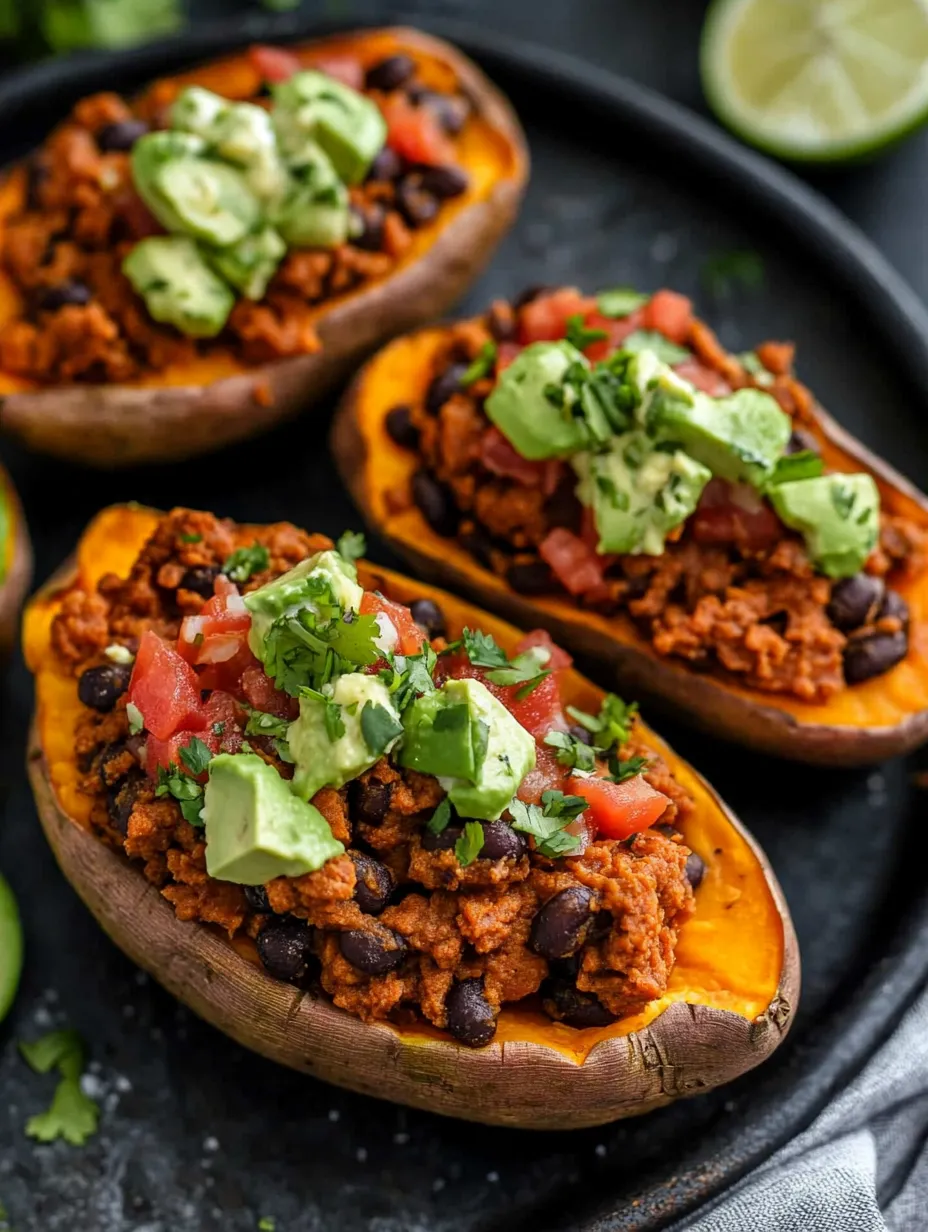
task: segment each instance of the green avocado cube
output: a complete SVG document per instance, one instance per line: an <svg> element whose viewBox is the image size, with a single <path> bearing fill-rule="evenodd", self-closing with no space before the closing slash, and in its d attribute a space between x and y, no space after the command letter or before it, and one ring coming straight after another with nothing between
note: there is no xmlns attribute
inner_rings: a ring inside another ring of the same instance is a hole
<svg viewBox="0 0 928 1232"><path fill-rule="evenodd" d="M375 157L383 147L386 137L386 123L377 105L364 95L320 72L308 70L296 74L273 88L272 119L281 149L288 160L298 160L307 142L317 143L330 158L341 180L350 185L363 181Z"/></svg>
<svg viewBox="0 0 928 1232"><path fill-rule="evenodd" d="M878 542L880 500L877 486L872 476L864 473L833 473L777 484L770 489L769 498L782 522L802 533L812 563L825 575L834 578L853 576L860 570Z"/></svg>
<svg viewBox="0 0 928 1232"><path fill-rule="evenodd" d="M236 244L226 248L205 246L203 250L212 267L245 297L257 301L262 298L287 249L284 240L271 226L265 226L259 230L247 235Z"/></svg>
<svg viewBox="0 0 928 1232"><path fill-rule="evenodd" d="M154 320L172 325L188 336L198 338L214 337L221 332L235 304L234 294L224 281L211 270L194 240L181 236L155 236L139 241L123 260L122 269L138 294L144 299L148 312Z"/></svg>
<svg viewBox="0 0 928 1232"><path fill-rule="evenodd" d="M356 568L334 550L327 550L312 555L275 580L245 595L244 602L252 617L248 642L253 654L264 663L266 634L277 619L286 614L295 614L304 609L308 609L324 620L359 610L364 589L358 584Z"/></svg>
<svg viewBox="0 0 928 1232"><path fill-rule="evenodd" d="M568 456L584 448L586 442L581 419L574 411L577 404L577 392L563 378L574 364L587 371L590 365L584 355L567 341L534 343L525 348L502 373L495 387L485 401L485 410L490 420L511 443L520 455L531 460Z"/></svg>

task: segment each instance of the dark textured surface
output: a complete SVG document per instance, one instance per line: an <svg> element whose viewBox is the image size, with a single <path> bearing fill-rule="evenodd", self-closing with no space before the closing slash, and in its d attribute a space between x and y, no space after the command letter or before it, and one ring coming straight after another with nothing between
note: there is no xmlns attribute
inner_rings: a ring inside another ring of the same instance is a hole
<svg viewBox="0 0 928 1232"><path fill-rule="evenodd" d="M31 690L18 660L8 675L0 704L0 861L22 902L29 949L23 989L13 1017L0 1030L0 1194L18 1232L243 1232L272 1215L279 1232L404 1232L564 1227L597 1207L615 1212L607 1226L637 1227L652 1220L795 1128L890 1023L924 960L904 942L919 913L926 842L908 762L844 775L784 766L713 744L664 722L660 728L715 781L767 848L793 908L804 956L804 998L793 1037L768 1066L722 1092L611 1128L542 1137L462 1125L368 1101L289 1074L249 1055L195 1020L131 967L101 934L58 873L41 837L21 767ZM766 336L794 336L800 343L800 370L842 420L923 483L928 479L928 448L919 421L927 406L895 374L902 360L876 342L859 306L814 266L811 252L773 227L756 228L724 183L712 177L680 178L679 161L660 148L646 148L616 122L576 110L557 124L548 97L522 88L513 98L528 119L536 170L524 218L466 304L472 308L530 281L669 283L699 296L706 314L735 350ZM103 478L6 451L31 519L40 581L66 555L85 520L103 502L132 498L163 505L182 501L257 520L285 517L333 534L358 521L336 481L324 447L325 414L207 462ZM578 51L693 102L699 4L536 3L502 6L473 1L419 6L432 12L490 20L503 29ZM84 1149L34 1146L22 1136L24 1119L47 1102L52 1084L27 1072L13 1044L61 1021L76 1025L92 1045L92 1090L103 1102L102 1132ZM923 137L885 163L831 182L831 192L856 205L876 236L894 241L922 215L910 178L928 155ZM706 257L736 248L758 249L765 256L767 279L763 292L711 299L700 284ZM912 279L928 281L923 254L887 243L889 253ZM390 12L391 6L345 5L346 16ZM639 1207L629 1200L653 1178L658 1186ZM862 1012L860 989L872 995Z"/></svg>

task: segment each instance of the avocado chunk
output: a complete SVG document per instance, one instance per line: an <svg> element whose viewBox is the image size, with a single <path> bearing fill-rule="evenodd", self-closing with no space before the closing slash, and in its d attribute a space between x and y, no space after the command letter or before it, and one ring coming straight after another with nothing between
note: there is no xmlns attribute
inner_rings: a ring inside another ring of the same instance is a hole
<svg viewBox="0 0 928 1232"><path fill-rule="evenodd" d="M319 869L329 859L344 853L344 846L333 837L329 824L317 809L291 792L289 785L274 768L254 753L216 755L209 763L209 779L205 789L203 816L205 823L207 872L211 877L244 885L259 885L279 876L295 877Z"/></svg>
<svg viewBox="0 0 928 1232"><path fill-rule="evenodd" d="M146 238L137 243L123 261L122 269L134 288L143 298L150 316L157 321L172 325L188 336L198 338L214 337L221 332L236 301L231 290L210 268L193 240L183 236L163 237Z"/></svg>
<svg viewBox="0 0 928 1232"><path fill-rule="evenodd" d="M300 698L300 716L288 728L288 744L296 765L291 790L307 801L323 786L340 787L363 772L392 750L403 731L398 714L386 686L375 676L361 673L349 673L340 676L321 693L303 693Z"/></svg>
<svg viewBox="0 0 928 1232"><path fill-rule="evenodd" d="M167 207L166 213L178 221L180 230L206 242L222 246L234 244L260 223L261 206L249 188L241 172L223 163L200 159L186 158L165 162L154 171L150 184L152 200Z"/></svg>
<svg viewBox="0 0 928 1232"><path fill-rule="evenodd" d="M607 451L595 454L578 454L571 460L580 480L576 490L581 503L592 508L599 537L598 552L662 555L667 533L686 519L696 507L703 489L711 477L709 469L680 449L657 448L643 431L633 430L613 438Z"/></svg>
<svg viewBox="0 0 928 1232"><path fill-rule="evenodd" d="M335 616L358 611L364 591L357 581L357 569L337 552L331 549L313 554L278 578L244 596L244 602L252 617L248 644L256 657L261 658L267 633L274 622L283 615L295 616L301 610L308 610L323 620L330 620Z"/></svg>
<svg viewBox="0 0 928 1232"><path fill-rule="evenodd" d="M204 246L204 254L214 269L247 298L258 301L262 298L286 251L286 244L279 234L270 226L266 226L246 236L235 245L224 248Z"/></svg>
<svg viewBox="0 0 928 1232"><path fill-rule="evenodd" d="M649 396L644 414L648 432L658 439L678 444L717 476L735 482L747 482L761 489L785 450L792 430L791 421L770 395L760 390L745 388L723 397L714 398L698 391L687 397L660 385Z"/></svg>
<svg viewBox="0 0 928 1232"><path fill-rule="evenodd" d="M496 821L505 810L526 774L535 767L535 741L482 682L475 679L447 680L441 688L417 698L403 713L405 736L398 756L402 765L439 777L458 813L463 817Z"/></svg>
<svg viewBox="0 0 928 1232"><path fill-rule="evenodd" d="M825 575L834 578L851 576L859 572L878 541L880 500L877 486L872 476L864 473L832 474L785 482L772 487L768 495L775 510L784 523L802 533L812 563Z"/></svg>
<svg viewBox="0 0 928 1232"><path fill-rule="evenodd" d="M175 233L184 233L186 229L181 219L169 204L155 188L155 180L162 167L171 162L203 158L208 150L207 143L200 137L191 133L171 131L159 131L146 134L134 143L131 154L131 168L134 185L142 199L161 224L169 231Z"/></svg>
<svg viewBox="0 0 928 1232"><path fill-rule="evenodd" d="M310 143L303 151L300 162L291 166L287 189L272 211L273 221L288 244L295 247L334 247L345 242L349 234L351 216L347 189L339 179L331 162L323 151Z"/></svg>
<svg viewBox="0 0 928 1232"><path fill-rule="evenodd" d="M534 343L525 348L503 372L484 405L488 417L525 459L536 460L567 456L584 448L586 443L579 412L579 401L576 390L564 379L572 365L579 365L581 370L589 370L589 364L584 355L567 341Z"/></svg>
<svg viewBox="0 0 928 1232"><path fill-rule="evenodd" d="M170 115L172 126L195 134L207 142L212 153L242 169L246 183L261 201L272 201L282 196L287 186L287 172L277 146L276 136L270 116L265 109L249 103L232 103L208 90L196 86L183 89L171 109Z"/></svg>
<svg viewBox="0 0 928 1232"><path fill-rule="evenodd" d="M383 146L386 138L386 124L379 108L364 95L320 72L308 70L296 74L273 88L274 103L272 119L281 149L289 162L299 161L307 143L316 143L328 155L340 179L349 185L359 183L365 178L372 162Z"/></svg>
<svg viewBox="0 0 928 1232"><path fill-rule="evenodd" d="M207 89L197 86L188 86L181 91L171 106L168 117L172 129L190 133L211 142L214 138L217 121L230 107L229 100Z"/></svg>

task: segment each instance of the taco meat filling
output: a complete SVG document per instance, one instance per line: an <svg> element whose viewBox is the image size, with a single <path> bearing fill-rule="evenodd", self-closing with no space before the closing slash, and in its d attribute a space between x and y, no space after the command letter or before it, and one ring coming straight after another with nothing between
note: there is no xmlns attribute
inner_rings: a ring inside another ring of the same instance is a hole
<svg viewBox="0 0 928 1232"><path fill-rule="evenodd" d="M514 303L496 302L484 317L452 326L436 355L421 400L391 408L385 426L393 440L422 460L410 487L388 494L397 511L414 502L436 533L459 539L480 565L504 577L513 589L526 595L568 594L578 605L607 614L627 613L658 654L683 659L695 669L730 673L752 687L820 703L848 686L885 672L908 653L908 608L894 586L924 567L925 533L917 524L879 509L878 492L869 477L824 474L808 390L793 376L793 345L771 341L740 357L726 353L708 327L693 316L689 299L666 290L649 297L625 290L592 298L568 289L532 291ZM743 446L744 430L759 416L783 437L770 443L757 428L758 453ZM596 436L600 403L583 400L604 390L611 422ZM655 375L634 386L643 364ZM580 423L587 437L570 437Z"/></svg>
<svg viewBox="0 0 928 1232"><path fill-rule="evenodd" d="M22 301L21 311L0 327L0 370L45 384L134 381L185 364L217 347L249 366L319 350L314 321L320 304L388 274L408 253L416 230L429 224L469 186L456 154L459 135L471 119L471 103L452 81L440 89L424 84L417 59L401 53L371 64L349 54L302 60L281 48L253 47L249 70L232 73L234 104L206 90L183 90L175 80L161 80L134 101L106 92L83 99L29 161L25 204L3 224L2 267Z"/></svg>
<svg viewBox="0 0 928 1232"><path fill-rule="evenodd" d="M576 1027L603 1025L641 1009L667 989L679 927L690 917L705 865L684 844L679 827L695 806L668 767L636 734L635 709L609 694L597 716L564 707L560 681L571 660L542 631L526 636L510 658L488 634L448 627L445 615L429 597L405 606L357 583L350 536L338 544L286 524L248 527L182 508L164 516L127 577L106 576L94 592L70 591L53 624L51 645L60 663L77 678L82 705L75 750L95 832L141 865L180 917L251 937L269 974L325 995L363 1020L426 1021L472 1046L490 1041L501 1005L532 999L554 1018Z"/></svg>

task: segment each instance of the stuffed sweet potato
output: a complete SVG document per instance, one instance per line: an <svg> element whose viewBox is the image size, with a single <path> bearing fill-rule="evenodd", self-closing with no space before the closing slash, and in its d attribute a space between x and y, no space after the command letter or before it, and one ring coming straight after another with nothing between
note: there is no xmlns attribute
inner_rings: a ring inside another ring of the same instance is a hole
<svg viewBox="0 0 928 1232"><path fill-rule="evenodd" d="M5 470L0 465L0 659L5 657L14 642L20 607L30 582L32 569L31 548L24 518L15 490Z"/></svg>
<svg viewBox="0 0 928 1232"><path fill-rule="evenodd" d="M259 47L156 83L132 101L107 92L84 99L27 162L9 172L0 190L0 428L36 449L106 467L192 456L255 433L318 398L379 343L446 310L474 278L515 216L529 166L523 135L507 102L475 66L449 45L409 29L352 33L291 49Z"/></svg>
<svg viewBox="0 0 928 1232"><path fill-rule="evenodd" d="M792 374L793 346L770 342L743 356L728 355L685 298L665 290L650 297L623 289L591 298L569 288L494 306L486 316L454 326L431 328L397 341L368 363L346 397L334 428L333 447L340 469L371 526L427 575L460 588L515 620L544 624L563 645L609 663L623 688L663 701L711 731L775 754L831 764L861 764L911 749L928 737L928 574L925 557L928 505L921 494L836 425Z"/></svg>
<svg viewBox="0 0 928 1232"><path fill-rule="evenodd" d="M200 1014L248 1046L293 1067L360 1091L473 1120L540 1128L585 1126L637 1113L717 1085L765 1059L788 1029L798 997L799 959L787 907L763 855L709 787L622 704L580 677L544 633L528 636L448 595L352 558L358 545L307 534L289 525L242 526L183 509L164 516L132 506L102 512L84 535L75 558L29 605L23 641L38 693L29 767L43 825L65 874L117 944Z"/></svg>

